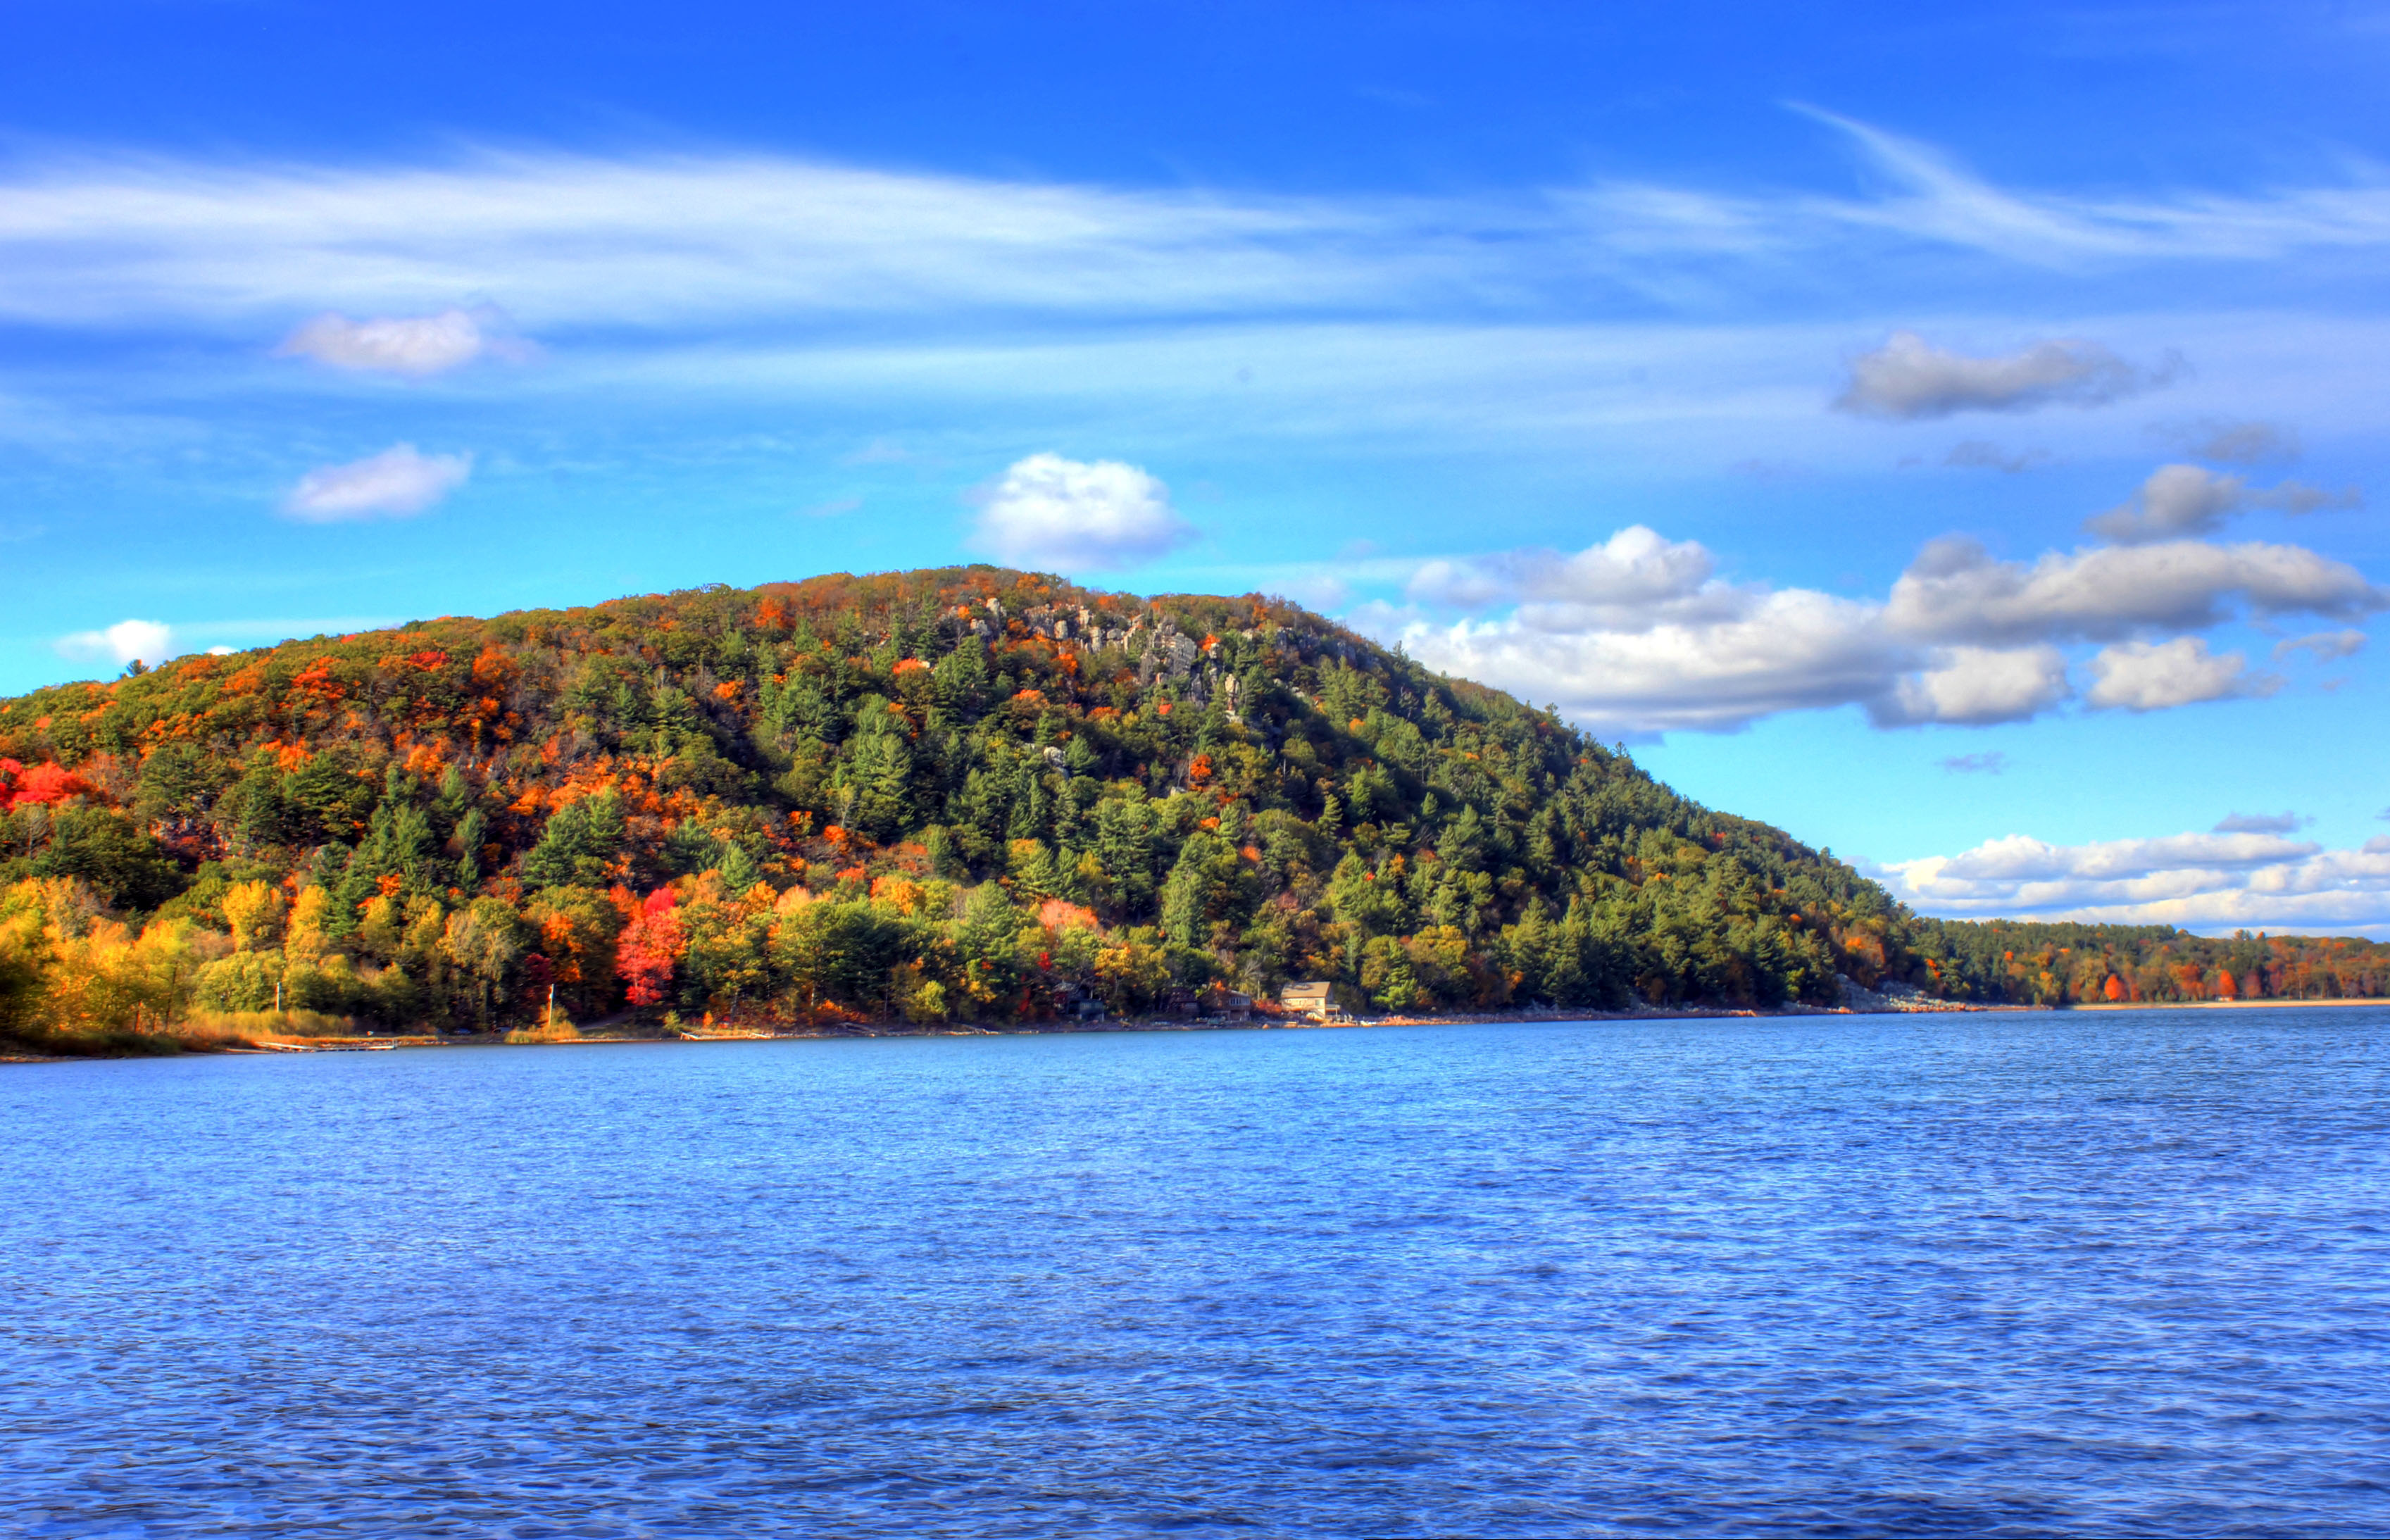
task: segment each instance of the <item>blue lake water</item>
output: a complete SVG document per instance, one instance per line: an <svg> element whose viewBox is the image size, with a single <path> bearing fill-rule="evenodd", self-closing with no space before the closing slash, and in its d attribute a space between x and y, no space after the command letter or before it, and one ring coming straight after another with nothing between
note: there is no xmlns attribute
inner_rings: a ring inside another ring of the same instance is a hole
<svg viewBox="0 0 2390 1540"><path fill-rule="evenodd" d="M1675 1020L1367 1030L472 1049L8 1067L0 1075L0 1532L78 1535L810 1535L2390 1533L2390 1010L2259 1010Z"/></svg>

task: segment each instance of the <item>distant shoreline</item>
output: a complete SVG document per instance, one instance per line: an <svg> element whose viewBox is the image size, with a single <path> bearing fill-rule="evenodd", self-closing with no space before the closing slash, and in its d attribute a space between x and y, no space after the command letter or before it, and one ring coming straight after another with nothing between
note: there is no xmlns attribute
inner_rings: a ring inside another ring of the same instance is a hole
<svg viewBox="0 0 2390 1540"><path fill-rule="evenodd" d="M2390 997L2349 997L2306 998L2262 997L2264 998L2195 1001L2114 1002L2082 1003L2049 1008L2088 1011L2174 1009L2201 1010L2256 1008L2390 1007Z"/></svg>

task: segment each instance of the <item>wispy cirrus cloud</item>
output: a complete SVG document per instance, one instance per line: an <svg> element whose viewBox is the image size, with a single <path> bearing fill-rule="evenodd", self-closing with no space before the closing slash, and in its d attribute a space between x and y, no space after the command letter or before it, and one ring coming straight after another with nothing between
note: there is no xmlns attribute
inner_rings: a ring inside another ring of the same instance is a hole
<svg viewBox="0 0 2390 1540"><path fill-rule="evenodd" d="M2303 651L2315 662L2329 662L2352 656L2363 648L2368 639L2363 632L2350 627L2282 640L2275 645L2271 655L2276 661L2286 661Z"/></svg>
<svg viewBox="0 0 2390 1540"><path fill-rule="evenodd" d="M1838 128L1893 191L1874 200L1815 199L1809 205L1822 217L1997 253L2019 262L2080 268L2094 263L2152 259L2255 260L2298 248L2372 245L2390 234L2390 194L2377 175L2339 186L2288 189L2265 197L2117 198L2029 192L2000 187L1938 148L1836 113L1804 106L1796 109Z"/></svg>
<svg viewBox="0 0 2390 1540"><path fill-rule="evenodd" d="M1857 151L1881 190L1870 198L1783 189L1735 193L1620 179L1451 198L1271 196L901 173L786 157L733 153L603 157L550 152L468 151L437 164L369 167L90 153L19 158L0 199L0 318L45 325L118 327L176 319L220 328L323 310L378 320L320 319L292 338L311 355L409 368L461 352L460 302L487 295L530 324L647 327L890 314L1073 314L1150 318L1466 309L1584 313L1585 296L1634 297L1670 308L1715 292L1722 264L1744 263L1780 282L1786 257L1944 249L2029 268L2200 261L2266 262L2297 250L2390 245L2390 186L2369 175L2254 195L2198 191L2169 199L2102 199L1994 186L1932 148L1833 114L1817 114ZM1991 369L1908 376L1859 398L1905 415L2124 390L2134 366L2062 341Z"/></svg>

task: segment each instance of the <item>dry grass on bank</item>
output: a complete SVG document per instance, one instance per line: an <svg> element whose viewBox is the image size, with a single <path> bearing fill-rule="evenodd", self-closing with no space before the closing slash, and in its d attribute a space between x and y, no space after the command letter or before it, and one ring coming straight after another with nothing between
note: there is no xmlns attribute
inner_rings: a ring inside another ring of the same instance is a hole
<svg viewBox="0 0 2390 1540"><path fill-rule="evenodd" d="M169 1025L147 1029L26 1030L0 1038L0 1052L44 1058L74 1057L128 1058L238 1050L269 1041L334 1038L358 1035L363 1029L355 1020L306 1010L267 1011L247 1012L197 1012Z"/></svg>
<svg viewBox="0 0 2390 1540"><path fill-rule="evenodd" d="M581 1031L572 1022L559 1018L551 1023L541 1026L510 1030L505 1034L504 1041L508 1044L533 1044L576 1042L584 1039Z"/></svg>

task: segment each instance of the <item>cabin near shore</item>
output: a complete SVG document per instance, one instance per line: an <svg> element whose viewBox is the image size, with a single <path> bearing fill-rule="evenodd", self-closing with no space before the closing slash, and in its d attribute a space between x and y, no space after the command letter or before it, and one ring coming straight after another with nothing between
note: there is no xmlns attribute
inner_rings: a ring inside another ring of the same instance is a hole
<svg viewBox="0 0 2390 1540"><path fill-rule="evenodd" d="M1280 992L1280 1004L1287 1011L1322 1020L1338 1020L1346 1019L1345 1013L1333 1002L1331 983L1322 982L1302 982L1286 984Z"/></svg>

